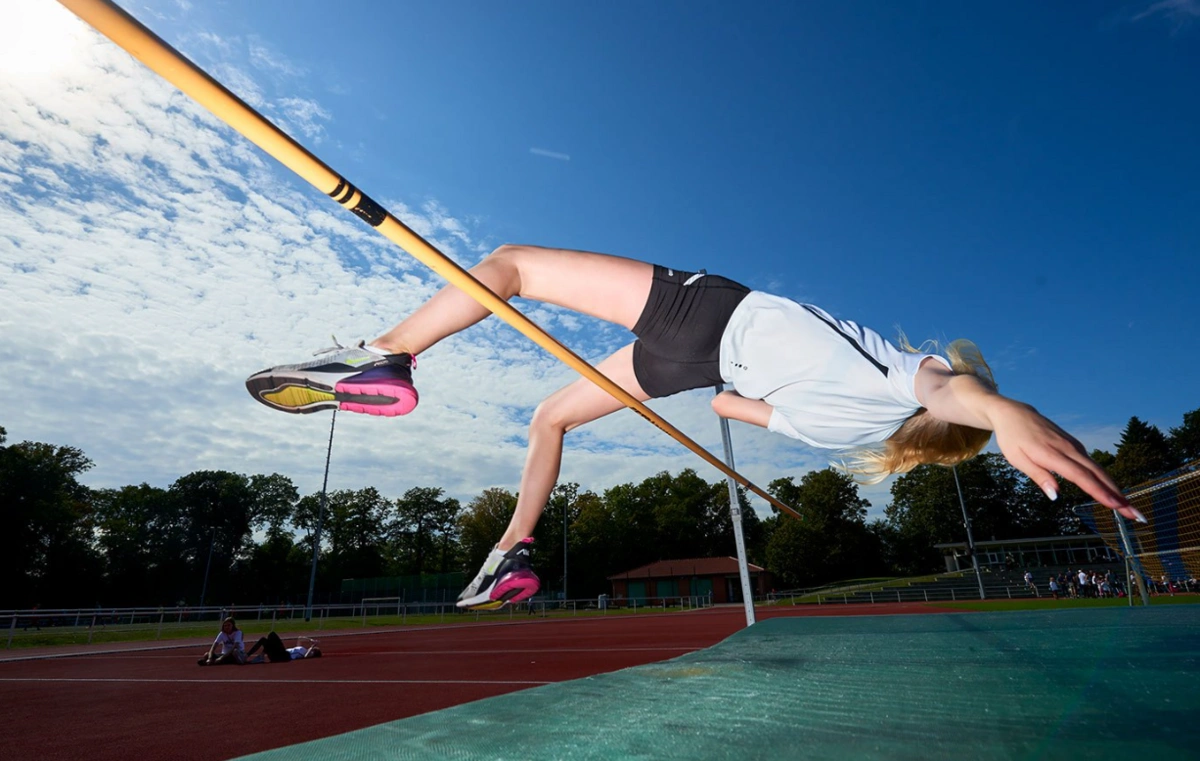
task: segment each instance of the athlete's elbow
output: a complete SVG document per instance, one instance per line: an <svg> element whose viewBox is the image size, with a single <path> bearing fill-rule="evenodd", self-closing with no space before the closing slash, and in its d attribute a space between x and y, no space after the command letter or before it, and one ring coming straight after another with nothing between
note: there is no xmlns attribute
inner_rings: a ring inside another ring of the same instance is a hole
<svg viewBox="0 0 1200 761"><path fill-rule="evenodd" d="M729 392L723 392L713 397L710 402L710 406L717 415L722 418L727 418L731 417L729 400L730 402Z"/></svg>

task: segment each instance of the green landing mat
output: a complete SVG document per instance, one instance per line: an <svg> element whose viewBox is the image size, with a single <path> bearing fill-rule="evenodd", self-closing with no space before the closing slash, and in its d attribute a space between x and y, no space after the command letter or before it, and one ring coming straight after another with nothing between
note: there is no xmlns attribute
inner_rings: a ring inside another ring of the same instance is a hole
<svg viewBox="0 0 1200 761"><path fill-rule="evenodd" d="M664 662L512 693L308 743L247 756L255 761L478 760L734 759L738 761L798 759L1100 759L1147 761L1200 758L1200 606L900 616L769 618L706 650Z"/></svg>

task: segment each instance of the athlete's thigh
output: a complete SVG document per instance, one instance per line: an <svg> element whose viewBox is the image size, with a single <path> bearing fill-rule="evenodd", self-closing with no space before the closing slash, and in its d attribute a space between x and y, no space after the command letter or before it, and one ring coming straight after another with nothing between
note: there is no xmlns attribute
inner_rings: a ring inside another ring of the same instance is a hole
<svg viewBox="0 0 1200 761"><path fill-rule="evenodd" d="M555 392L542 403L539 414L547 415L553 421L568 431L621 409L627 406L587 378L581 378ZM639 401L645 401L651 397L639 386L634 374L632 360L632 344L628 344L595 366L599 371Z"/></svg>
<svg viewBox="0 0 1200 761"><path fill-rule="evenodd" d="M630 328L636 324L646 304L653 277L653 265L641 261L610 255L571 250L522 247L525 251L520 260L521 297L554 304Z"/></svg>

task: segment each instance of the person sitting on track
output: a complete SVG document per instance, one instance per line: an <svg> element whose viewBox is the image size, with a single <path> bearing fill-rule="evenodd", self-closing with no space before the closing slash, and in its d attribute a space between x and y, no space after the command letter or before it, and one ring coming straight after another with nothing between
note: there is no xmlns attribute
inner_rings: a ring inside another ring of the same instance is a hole
<svg viewBox="0 0 1200 761"><path fill-rule="evenodd" d="M1057 499L1057 474L1124 516L1145 521L1078 441L1026 404L999 395L989 366L973 343L958 340L946 347L946 357L920 353L902 340L898 349L876 332L812 306L753 290L724 277L682 271L616 256L522 245L502 245L470 270L474 278L506 301L515 296L553 304L631 329L637 339L598 364L596 368L640 402L725 382L733 385L710 402L717 415L764 427L814 446L842 451L846 468L868 484L927 462L950 466L979 454L994 432L1002 454L1052 499ZM409 414L419 401L411 378L416 356L439 341L486 318L492 312L450 284L384 335L353 347L334 347L321 359L262 370L246 379L247 390L262 404L294 414L334 409L384 416ZM531 535L559 475L564 434L624 407L623 403L584 377L548 396L533 413L517 505L508 528L456 604L463 608L497 607L533 596L541 584L529 565Z"/></svg>
<svg viewBox="0 0 1200 761"><path fill-rule="evenodd" d="M230 616L223 620L221 630L206 655L198 660L198 665L240 665L245 663L246 655L244 648L243 632L237 627L234 617ZM221 653L216 653L219 646Z"/></svg>
<svg viewBox="0 0 1200 761"><path fill-rule="evenodd" d="M272 630L264 637L259 638L247 653L247 663L261 663L266 660L272 663L287 662L298 659L317 658L323 656L316 640L306 637L298 637L296 646L289 648L285 646L282 639ZM254 656L261 648L263 655ZM307 646L302 644L301 641L308 642Z"/></svg>

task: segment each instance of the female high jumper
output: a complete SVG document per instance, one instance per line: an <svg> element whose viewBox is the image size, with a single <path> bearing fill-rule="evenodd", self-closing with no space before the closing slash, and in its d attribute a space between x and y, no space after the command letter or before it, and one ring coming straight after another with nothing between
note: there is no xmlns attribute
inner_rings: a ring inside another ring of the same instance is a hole
<svg viewBox="0 0 1200 761"><path fill-rule="evenodd" d="M712 399L718 416L760 426L820 448L839 450L849 469L868 484L927 462L950 466L979 454L994 432L1002 454L1052 499L1058 498L1055 473L1128 518L1144 520L1078 441L1029 405L1000 395L987 364L971 342L951 342L944 357L893 346L871 329L832 316L817 307L749 289L724 277L683 271L612 255L520 245L502 245L471 270L471 275L506 301L515 296L552 304L629 328L637 339L597 364L598 370L641 402L723 382L733 386ZM247 389L261 403L293 414L329 409L389 416L411 413L419 399L411 375L415 357L444 338L483 320L491 312L453 285L448 285L388 332L370 342L333 350L315 361L266 369L247 378ZM456 605L463 608L495 607L531 597L541 585L529 565L529 539L558 478L565 433L620 409L625 405L584 377L545 398L533 413L517 504L510 525Z"/></svg>

